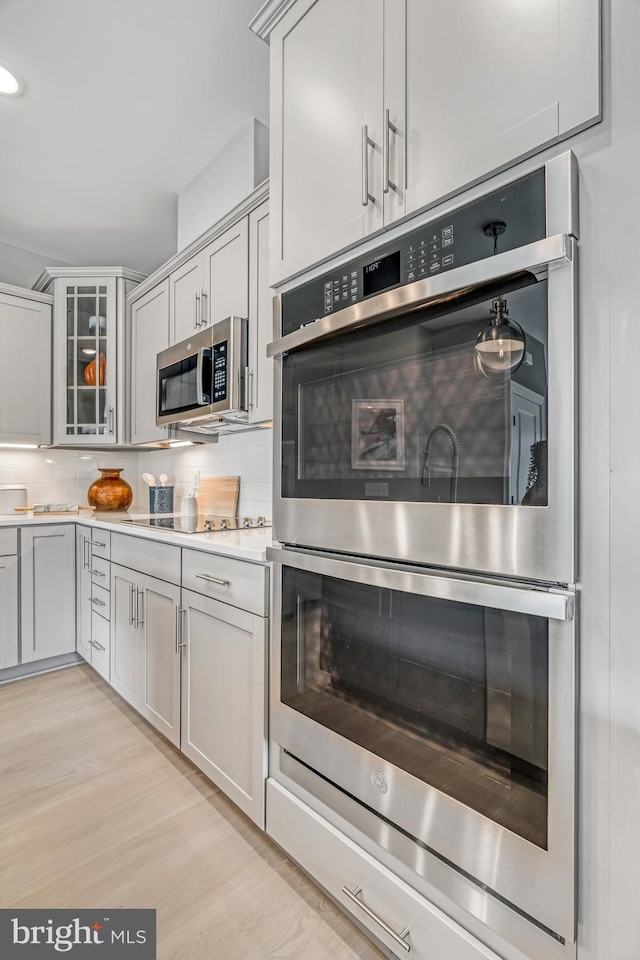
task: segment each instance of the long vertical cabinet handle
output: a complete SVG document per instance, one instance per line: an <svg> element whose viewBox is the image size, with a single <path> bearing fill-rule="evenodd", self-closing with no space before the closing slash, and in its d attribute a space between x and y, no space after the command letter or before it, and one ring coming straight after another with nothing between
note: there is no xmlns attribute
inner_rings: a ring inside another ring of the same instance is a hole
<svg viewBox="0 0 640 960"><path fill-rule="evenodd" d="M130 583L129 600L129 626L135 626L136 622L136 614L134 608L135 607L136 589L134 585Z"/></svg>
<svg viewBox="0 0 640 960"><path fill-rule="evenodd" d="M207 293L203 288L200 292L200 326L206 326L208 321Z"/></svg>
<svg viewBox="0 0 640 960"><path fill-rule="evenodd" d="M248 366L245 369L246 399L246 409L251 410L254 405L253 393L254 373Z"/></svg>
<svg viewBox="0 0 640 960"><path fill-rule="evenodd" d="M397 193L397 184L390 180L390 132L397 133L397 128L390 120L389 108L385 108L384 125L383 148L383 192L387 194L390 188Z"/></svg>
<svg viewBox="0 0 640 960"><path fill-rule="evenodd" d="M135 625L137 629L144 624L144 591L136 591L136 616Z"/></svg>
<svg viewBox="0 0 640 960"><path fill-rule="evenodd" d="M89 541L87 537L81 534L82 561L82 569L88 570L90 566L89 553Z"/></svg>
<svg viewBox="0 0 640 960"><path fill-rule="evenodd" d="M186 608L182 608L180 607L178 611L179 613L180 631L179 629L180 637L178 647L181 649L187 646L188 639L186 625L186 621L185 617L186 613Z"/></svg>
<svg viewBox="0 0 640 960"><path fill-rule="evenodd" d="M114 435L114 407L111 405L108 409L108 431L110 435Z"/></svg>
<svg viewBox="0 0 640 960"><path fill-rule="evenodd" d="M366 207L370 201L374 203L375 199L369 191L369 175L368 152L369 146L375 146L374 142L368 137L368 127L366 124L362 126L362 205Z"/></svg>
<svg viewBox="0 0 640 960"><path fill-rule="evenodd" d="M197 290L194 294L194 322L193 324L196 329L200 326L200 321L199 317L200 309L200 296Z"/></svg>

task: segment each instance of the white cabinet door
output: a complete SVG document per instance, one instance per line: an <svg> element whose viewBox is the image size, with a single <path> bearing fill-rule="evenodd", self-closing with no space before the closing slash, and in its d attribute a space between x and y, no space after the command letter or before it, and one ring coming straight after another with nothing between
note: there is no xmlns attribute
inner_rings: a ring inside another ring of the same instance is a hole
<svg viewBox="0 0 640 960"><path fill-rule="evenodd" d="M22 663L72 652L76 650L75 598L75 528L71 525L50 526L23 528L21 532L21 603L22 625Z"/></svg>
<svg viewBox="0 0 640 960"><path fill-rule="evenodd" d="M271 420L273 416L273 360L266 355L266 346L274 338L272 300L273 292L269 285L269 205L267 201L249 215L249 357L248 380L248 414L249 422L257 423Z"/></svg>
<svg viewBox="0 0 640 960"><path fill-rule="evenodd" d="M248 314L248 233L247 218L245 217L218 237L203 250L204 279L203 296L201 308L201 326L214 324L232 315L246 318Z"/></svg>
<svg viewBox="0 0 640 960"><path fill-rule="evenodd" d="M180 587L151 577L140 574L138 580L136 610L136 624L142 635L142 649L141 664L142 668L140 713L176 746L180 746L180 655L178 645L178 619L180 602Z"/></svg>
<svg viewBox="0 0 640 960"><path fill-rule="evenodd" d="M133 707L140 710L142 697L141 687L142 641L142 633L136 624L136 604L140 575L112 563L111 568L111 620L110 637L111 683L115 690Z"/></svg>
<svg viewBox="0 0 640 960"><path fill-rule="evenodd" d="M133 303L131 309L131 443L135 444L167 439L167 429L156 426L156 355L169 346L169 278L167 278Z"/></svg>
<svg viewBox="0 0 640 960"><path fill-rule="evenodd" d="M52 309L51 304L0 292L0 442L46 444L51 442L51 367Z"/></svg>
<svg viewBox="0 0 640 960"><path fill-rule="evenodd" d="M0 630L0 670L17 665L19 649L18 640L18 559L16 555L0 556L0 610L2 614L2 624Z"/></svg>
<svg viewBox="0 0 640 960"><path fill-rule="evenodd" d="M488 0L480 4L473 0L387 0L387 34L385 38L385 97L393 112L402 115L401 85L406 83L406 213L410 213L455 192L599 117L598 0L540 0L534 4ZM398 23L406 39L404 54L398 40Z"/></svg>
<svg viewBox="0 0 640 960"><path fill-rule="evenodd" d="M94 610L92 613L91 632L91 663L95 670L108 682L110 682L110 624L108 620L103 617Z"/></svg>
<svg viewBox="0 0 640 960"><path fill-rule="evenodd" d="M272 223L271 280L274 284L382 228L383 38L383 0L302 0L282 19L271 36L271 186L275 202L271 206Z"/></svg>
<svg viewBox="0 0 640 960"><path fill-rule="evenodd" d="M92 577L90 569L90 545L92 531L88 526L76 526L76 651L91 664L91 619Z"/></svg>
<svg viewBox="0 0 640 960"><path fill-rule="evenodd" d="M250 817L263 828L264 824L264 780L266 773L266 666L267 619L188 591L182 590L185 624L182 642L185 650L182 674L182 751Z"/></svg>
<svg viewBox="0 0 640 960"><path fill-rule="evenodd" d="M169 276L169 308L170 344L177 343L187 338L200 329L202 312L203 262L201 251L187 261Z"/></svg>

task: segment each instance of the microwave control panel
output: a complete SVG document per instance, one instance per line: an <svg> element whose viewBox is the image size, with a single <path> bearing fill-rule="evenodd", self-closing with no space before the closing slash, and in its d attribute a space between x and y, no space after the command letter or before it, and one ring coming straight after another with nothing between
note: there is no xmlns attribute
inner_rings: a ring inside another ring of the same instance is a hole
<svg viewBox="0 0 640 960"><path fill-rule="evenodd" d="M453 211L444 218L433 220L372 252L359 257L282 295L282 335L286 335L319 318L327 316L381 293L527 244L546 237L545 170L540 169Z"/></svg>

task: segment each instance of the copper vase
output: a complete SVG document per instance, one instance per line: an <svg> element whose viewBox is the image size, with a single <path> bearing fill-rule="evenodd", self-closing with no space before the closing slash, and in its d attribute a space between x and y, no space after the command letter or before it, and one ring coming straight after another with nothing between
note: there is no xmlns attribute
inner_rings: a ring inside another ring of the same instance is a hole
<svg viewBox="0 0 640 960"><path fill-rule="evenodd" d="M119 475L124 468L98 468L102 476L91 484L87 492L88 503L101 512L111 511L115 512L127 510L133 499L133 492L131 486Z"/></svg>

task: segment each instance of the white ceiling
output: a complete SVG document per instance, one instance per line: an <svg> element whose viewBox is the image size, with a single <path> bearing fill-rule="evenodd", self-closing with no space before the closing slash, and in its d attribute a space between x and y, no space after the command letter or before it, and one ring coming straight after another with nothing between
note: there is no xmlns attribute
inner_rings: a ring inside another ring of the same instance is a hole
<svg viewBox="0 0 640 960"><path fill-rule="evenodd" d="M0 59L12 64L26 83L26 93L15 99L0 97L0 241L78 266L123 265L149 274L176 251L177 194L253 116L268 125L268 47L246 28L264 0L0 0Z"/></svg>

